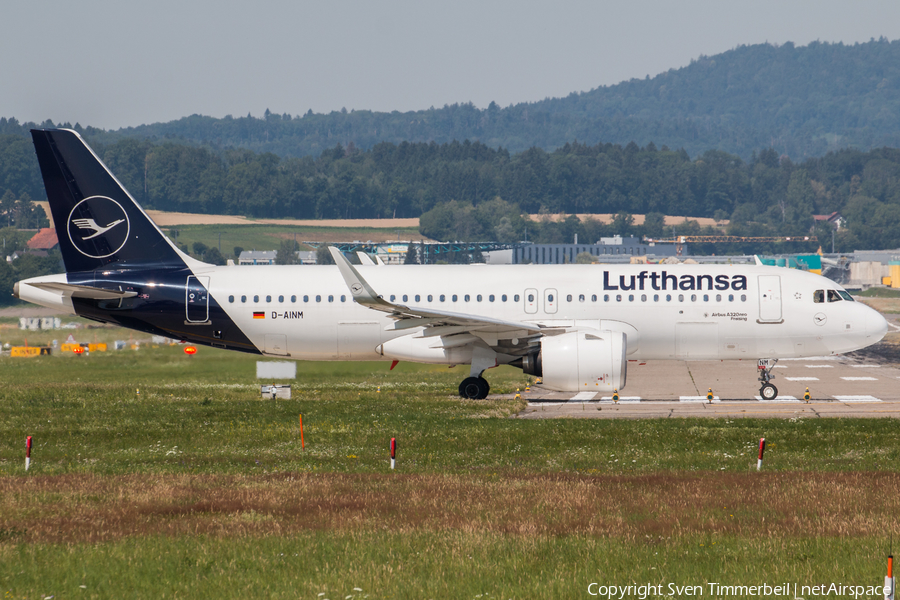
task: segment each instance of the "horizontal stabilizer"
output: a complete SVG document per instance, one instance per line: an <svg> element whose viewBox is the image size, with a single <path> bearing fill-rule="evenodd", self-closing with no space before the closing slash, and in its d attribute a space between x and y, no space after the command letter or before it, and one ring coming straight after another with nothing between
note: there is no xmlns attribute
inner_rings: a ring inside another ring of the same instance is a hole
<svg viewBox="0 0 900 600"><path fill-rule="evenodd" d="M48 291L61 293L76 298L81 298L101 300L112 299L122 299L135 297L138 292L114 290L86 286L55 282L25 282L29 285Z"/></svg>

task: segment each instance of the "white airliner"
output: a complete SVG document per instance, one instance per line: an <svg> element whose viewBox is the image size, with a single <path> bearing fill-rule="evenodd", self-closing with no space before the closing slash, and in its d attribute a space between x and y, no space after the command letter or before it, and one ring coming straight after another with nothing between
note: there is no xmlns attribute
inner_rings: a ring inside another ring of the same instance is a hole
<svg viewBox="0 0 900 600"><path fill-rule="evenodd" d="M163 234L75 131L35 129L32 133L67 273L23 280L14 285L17 298L95 320L200 344L296 360L386 360L472 366L458 390L466 398L485 398L490 390L483 371L505 363L543 377L543 386L554 390L604 392L625 388L628 360L760 359L760 394L770 400L778 395L770 372L777 359L840 354L876 343L887 333L886 319L826 278L797 270L757 265L637 265L383 266L362 255L360 265L353 265L335 248L330 249L338 266L213 266L186 256ZM96 228L97 235L83 236L83 230Z"/></svg>

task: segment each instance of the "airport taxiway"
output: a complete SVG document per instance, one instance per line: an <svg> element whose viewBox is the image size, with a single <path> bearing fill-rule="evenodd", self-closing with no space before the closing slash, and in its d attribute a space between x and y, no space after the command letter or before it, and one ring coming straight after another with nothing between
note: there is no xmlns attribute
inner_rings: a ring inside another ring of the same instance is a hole
<svg viewBox="0 0 900 600"><path fill-rule="evenodd" d="M560 393L547 390L538 385L520 393L529 404L516 418L644 418L711 417L744 418L900 417L900 368L881 360L873 353L854 353L850 355L781 360L772 372L780 395L774 401L764 401L758 396L757 361L661 361L629 362L626 388L621 391L616 403L609 392ZM811 400L805 402L804 395L808 386ZM713 401L706 399L711 388Z"/></svg>

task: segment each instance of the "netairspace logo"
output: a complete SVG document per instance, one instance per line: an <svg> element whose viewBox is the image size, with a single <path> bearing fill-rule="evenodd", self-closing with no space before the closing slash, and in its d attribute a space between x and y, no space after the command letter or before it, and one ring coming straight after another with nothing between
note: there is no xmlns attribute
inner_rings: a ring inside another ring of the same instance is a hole
<svg viewBox="0 0 900 600"><path fill-rule="evenodd" d="M728 585L717 582L709 582L702 585L682 585L674 583L615 585L606 585L592 581L587 590L590 596L611 599L637 598L643 600L653 597L678 598L694 598L707 596L711 598L732 597L783 597L795 600L823 597L867 598L884 596L884 586L874 585L867 586L838 583L811 585L792 583L745 585Z"/></svg>

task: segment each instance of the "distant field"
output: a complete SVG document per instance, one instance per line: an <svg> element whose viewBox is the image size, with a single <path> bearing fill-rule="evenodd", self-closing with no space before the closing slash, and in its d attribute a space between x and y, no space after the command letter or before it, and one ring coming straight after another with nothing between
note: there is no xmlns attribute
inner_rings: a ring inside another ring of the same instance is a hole
<svg viewBox="0 0 900 600"><path fill-rule="evenodd" d="M589 582L626 585L632 582L747 585L774 581L876 583L883 579L888 534L900 534L895 516L900 508L900 431L891 420L523 420L512 418L524 403L514 400L463 401L454 392L466 369L390 363L299 363L291 400L261 400L255 373L256 356L203 348L191 358L179 347L143 345L140 350L22 359L0 358L0 589L9 597L135 597L470 598L586 598ZM489 374L493 390L510 393L530 380L518 370L500 367ZM68 332L23 332L8 326L0 329L0 341L45 343ZM123 329L75 329L78 341L129 339ZM768 440L765 470L756 473L756 444L761 436ZM24 473L24 436L34 435L33 469ZM389 470L389 438L398 438L398 469ZM303 415L305 450L301 447L299 415Z"/></svg>
<svg viewBox="0 0 900 600"><path fill-rule="evenodd" d="M192 249L194 242L201 242L210 247L219 247L219 235L221 231L221 252L227 258L234 258L233 250L236 246L248 250L275 250L284 239L295 239L299 242L305 241L318 242L384 241L397 239L410 240L419 240L426 239L415 229L405 228L389 229L308 227L266 224L246 224L244 225L184 225L164 227L163 231L172 239L186 244Z"/></svg>

